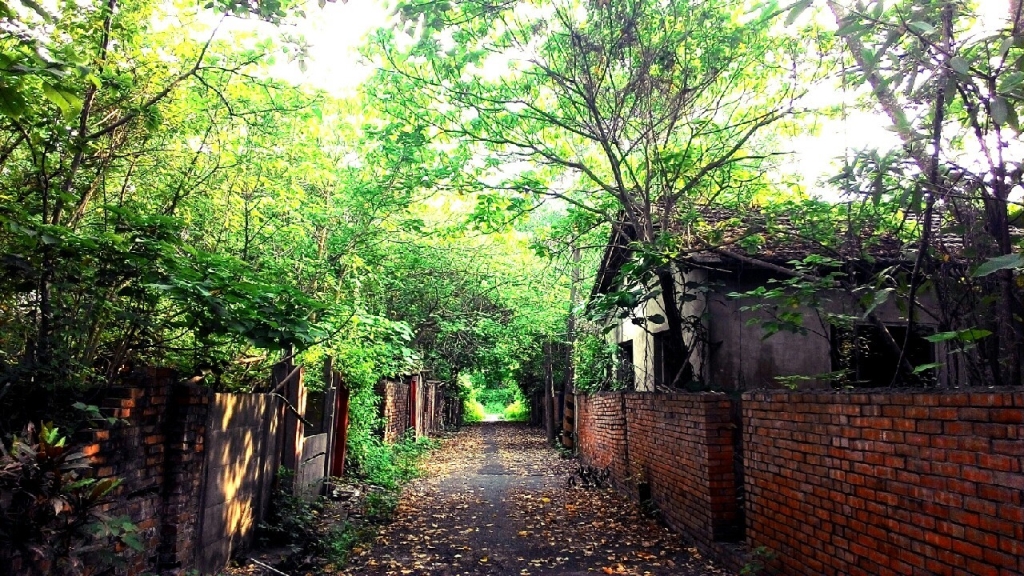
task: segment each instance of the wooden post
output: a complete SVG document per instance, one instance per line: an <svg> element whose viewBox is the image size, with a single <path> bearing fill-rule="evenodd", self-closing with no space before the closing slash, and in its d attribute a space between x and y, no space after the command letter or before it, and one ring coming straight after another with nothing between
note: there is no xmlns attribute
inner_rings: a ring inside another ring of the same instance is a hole
<svg viewBox="0 0 1024 576"><path fill-rule="evenodd" d="M562 446L568 449L574 449L575 425L575 368L573 362L573 352L576 339L576 324L574 312L577 308L579 293L578 287L581 282L580 251L578 247L573 249L573 267L571 277L570 308L567 320L567 340L565 352L565 366L564 397L562 431Z"/></svg>
<svg viewBox="0 0 1024 576"><path fill-rule="evenodd" d="M349 410L350 390L343 384L340 372L335 371L333 380L336 389L335 402L335 423L330 475L334 477L340 477L344 475L349 417Z"/></svg>
<svg viewBox="0 0 1024 576"><path fill-rule="evenodd" d="M408 403L409 407L409 417L408 422L409 428L413 430L414 437L419 436L418 399L418 375L412 375L410 378Z"/></svg>
<svg viewBox="0 0 1024 576"><path fill-rule="evenodd" d="M306 397L305 388L303 383L304 369L300 367L287 381L283 395L289 404L294 408L294 412L286 407L284 423L284 443L282 457L282 465L297 473L304 436L304 425L296 416L295 411L302 415L305 411ZM290 359L284 369L290 373L294 372L293 364Z"/></svg>
<svg viewBox="0 0 1024 576"><path fill-rule="evenodd" d="M330 476L332 468L331 463L334 451L335 429L336 424L335 417L336 404L335 399L337 392L334 377L334 364L333 357L326 355L322 374L324 391L321 431L327 434L327 441L324 468L324 476Z"/></svg>
<svg viewBox="0 0 1024 576"><path fill-rule="evenodd" d="M556 434L555 423L555 399L553 387L553 374L551 342L544 343L544 376L545 380L544 405L544 415L546 435L548 444L554 446Z"/></svg>
<svg viewBox="0 0 1024 576"><path fill-rule="evenodd" d="M288 411L282 398L285 398L284 382L291 370L287 361L283 361L275 364L272 368L272 372L271 390L277 390L281 395L282 399L275 396L272 401L276 404L276 421L277 425L276 436L276 452L275 459L278 466L284 466L286 449L285 448L285 443L288 437L286 430L286 416ZM275 467L274 473L278 472Z"/></svg>

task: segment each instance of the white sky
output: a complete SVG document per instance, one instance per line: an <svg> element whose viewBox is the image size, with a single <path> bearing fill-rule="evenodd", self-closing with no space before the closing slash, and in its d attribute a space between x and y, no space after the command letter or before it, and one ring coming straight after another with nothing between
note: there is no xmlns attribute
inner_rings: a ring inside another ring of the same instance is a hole
<svg viewBox="0 0 1024 576"><path fill-rule="evenodd" d="M356 0L329 2L321 10L315 0L311 0L306 10L307 18L284 29L285 33L303 35L311 48L306 70L302 72L296 63L281 58L271 73L290 82L315 86L341 97L351 94L375 69L372 65L361 60L357 50L368 33L388 23L389 18L385 0ZM817 191L826 197L836 198L835 194L827 190L822 183L837 172L841 163L837 160L845 151L873 147L885 148L899 145L898 137L886 127L891 123L882 115L850 109L846 120L820 120L818 134L795 137L784 147L795 152L787 164L792 172L799 176L808 191ZM982 17L979 32L997 29L1005 24L1009 0L978 0ZM816 104L836 104L842 96L835 86L824 85L810 94ZM252 21L235 21L230 27L240 29L253 26Z"/></svg>
<svg viewBox="0 0 1024 576"><path fill-rule="evenodd" d="M374 68L360 59L358 49L367 34L388 23L388 11L380 0L349 0L346 4L339 1L334 3L328 2L324 8L319 8L316 0L312 0L306 9L307 18L296 25L294 32L303 35L311 46L310 53L312 57L309 61L305 73L294 63L282 63L275 72L280 78L296 83L308 84L343 97L355 88L373 72Z"/></svg>

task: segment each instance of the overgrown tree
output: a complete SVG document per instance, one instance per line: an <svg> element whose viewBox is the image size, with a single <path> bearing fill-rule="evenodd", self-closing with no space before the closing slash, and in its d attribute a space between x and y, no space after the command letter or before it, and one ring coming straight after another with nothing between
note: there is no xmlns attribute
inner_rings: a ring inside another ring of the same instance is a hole
<svg viewBox="0 0 1024 576"><path fill-rule="evenodd" d="M376 82L392 103L387 110L409 122L434 128L440 141L469 142L483 166L476 165L480 190L518 206L553 199L583 216L589 226L610 224L635 256L623 284L647 286L637 298L624 291L613 304L622 316L648 300L660 299L664 312L637 319L642 323L668 323L672 355L690 357L694 323L679 310L684 288L677 280L688 251L707 249L706 238L685 237L679 232L702 219L707 208L724 203L744 207L763 185L763 175L774 154L760 139L766 128L788 117L801 90L794 67L802 56L798 41L772 33L773 11L751 13L746 3L681 0L660 3L632 0L624 2L470 2L455 4L405 2L397 10L406 20L422 19L421 33L413 42L394 29L378 32L372 52L386 63ZM701 377L681 370L677 382Z"/></svg>

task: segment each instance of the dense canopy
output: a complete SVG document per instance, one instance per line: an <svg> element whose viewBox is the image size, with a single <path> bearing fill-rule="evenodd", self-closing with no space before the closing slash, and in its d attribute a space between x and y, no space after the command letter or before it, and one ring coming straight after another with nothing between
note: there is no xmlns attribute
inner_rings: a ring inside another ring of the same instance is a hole
<svg viewBox="0 0 1024 576"><path fill-rule="evenodd" d="M997 13L977 2L811 2L595 0L398 2L387 25L368 34L361 52L376 70L353 94L338 94L283 80L280 70L328 57L288 30L289 23L347 6L270 1L155 4L130 0L87 3L0 2L0 392L7 422L48 414L63 397L52 392L100 387L139 366L171 365L220 389L255 390L284 351L294 350L308 362L332 354L350 381L366 390L381 377L423 370L456 388L461 375L528 393L552 377L554 357L574 356L579 366L560 372L560 383L607 381L609 356L599 331L611 317L629 317L646 300L661 299L665 312L633 319L640 325L668 324L672 354L685 355L696 323L679 306L688 296L672 275L693 266L692 253L722 248L757 265L764 244L797 237L815 262L767 262L806 284L763 294L766 303L837 286L863 302L862 318L828 318L835 324L869 320L881 300L897 300L913 324L917 299L926 291L939 297L938 337L958 345L972 382L1021 383L1020 215L1022 169L1017 111L1024 93L1024 53L1019 2ZM807 182L791 150L797 138L828 137L853 113L891 127L895 146L843 150L825 179ZM902 244L903 259L889 267L872 265L870 252L835 252L836 238L851 231ZM613 228L628 261L617 269L619 288L585 302ZM900 367L908 383L921 366ZM793 317L771 329L799 328ZM736 218L708 218L725 210Z"/></svg>

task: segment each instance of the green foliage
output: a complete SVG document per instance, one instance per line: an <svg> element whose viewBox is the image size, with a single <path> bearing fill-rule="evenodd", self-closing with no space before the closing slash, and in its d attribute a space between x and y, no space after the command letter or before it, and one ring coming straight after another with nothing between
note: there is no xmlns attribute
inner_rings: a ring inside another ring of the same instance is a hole
<svg viewBox="0 0 1024 576"><path fill-rule="evenodd" d="M367 515L371 518L380 521L387 521L391 520L397 507L399 499L397 491L389 490L375 490L367 494L365 505Z"/></svg>
<svg viewBox="0 0 1024 576"><path fill-rule="evenodd" d="M890 149L868 149L857 152L834 181L854 197L880 205L887 204L917 220L937 224L913 245L919 255L911 270L878 274L870 279L877 289L883 283L895 288L902 307L913 310L921 293L928 290L937 297L936 320L941 333L961 333L979 328L995 336L979 343L950 338L950 362L962 367L948 373L954 381L967 374L970 383L1017 385L1024 375L1020 326L1024 305L1019 296L1021 243L1009 230L1017 210L1009 199L1019 184L1021 169L1018 158L989 151L1007 149L1020 139L1020 110L1024 102L1024 45L1020 41L1020 15L1006 10L991 13L987 23L980 12L990 3L964 3L899 1L886 3L829 2L825 6L839 26L834 33L843 45L844 86L869 87L862 102L884 112L900 142Z"/></svg>
<svg viewBox="0 0 1024 576"><path fill-rule="evenodd" d="M295 475L289 470L283 467L278 470L279 488L272 494L270 515L259 527L258 538L264 546L285 547L290 550L281 568L307 570L321 563L343 564L354 546L367 537L364 530L347 521L336 523L328 513L333 504L325 498L303 499L292 494L291 485Z"/></svg>
<svg viewBox="0 0 1024 576"><path fill-rule="evenodd" d="M516 400L505 407L502 413L504 421L523 422L530 421L530 412L529 407L523 400Z"/></svg>
<svg viewBox="0 0 1024 576"><path fill-rule="evenodd" d="M474 399L464 400L462 418L465 423L476 423L485 421L487 416L487 412L484 406L478 401Z"/></svg>
<svg viewBox="0 0 1024 576"><path fill-rule="evenodd" d="M632 381L632 362L624 358L616 345L608 342L602 334L596 334L591 331L584 331L579 336L573 349L573 359L575 370L575 390L581 394L589 394L601 391L627 389Z"/></svg>
<svg viewBox="0 0 1024 576"><path fill-rule="evenodd" d="M362 447L363 452L360 458L352 458L356 466L352 473L357 477L363 479L371 484L393 491L402 484L418 476L420 459L429 451L436 448L437 442L426 437L417 438L410 432L398 442L389 445L374 437L366 441Z"/></svg>
<svg viewBox="0 0 1024 576"><path fill-rule="evenodd" d="M527 400L520 385L510 380L506 380L498 384L491 384L487 381L485 373L475 372L460 378L460 388L463 393L463 420L468 423L485 421L489 416L512 421L524 421L529 419L529 410Z"/></svg>
<svg viewBox="0 0 1024 576"><path fill-rule="evenodd" d="M323 499L306 500L294 494L292 488L295 473L284 467L280 467L277 472L278 487L272 495L270 514L260 526L260 539L268 545L274 546L303 545L318 538L318 531L319 516L323 509Z"/></svg>
<svg viewBox="0 0 1024 576"><path fill-rule="evenodd" d="M743 566L740 572L740 576L756 576L764 571L772 561L778 557L778 553L765 546L758 546L752 552L753 558Z"/></svg>
<svg viewBox="0 0 1024 576"><path fill-rule="evenodd" d="M52 570L65 574L83 574L87 566L112 563L116 559L105 552L117 541L139 551L143 547L136 535L138 531L129 518L106 516L98 508L121 482L112 478L98 480L88 477L90 467L82 453L68 448L68 440L51 424L43 424L38 431L30 424L22 434L13 438L9 448L0 443L0 544L0 566L12 571L11 563L20 558L24 565L38 567L48 564Z"/></svg>

